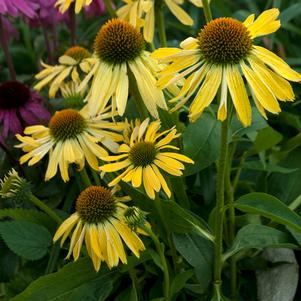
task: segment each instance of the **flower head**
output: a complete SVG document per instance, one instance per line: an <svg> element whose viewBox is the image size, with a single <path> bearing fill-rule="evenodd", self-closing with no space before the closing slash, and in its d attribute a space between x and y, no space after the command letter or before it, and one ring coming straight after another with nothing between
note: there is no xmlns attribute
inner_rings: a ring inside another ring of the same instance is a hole
<svg viewBox="0 0 301 301"><path fill-rule="evenodd" d="M63 104L65 108L80 108L83 106L84 102L85 94L85 90L79 92L78 89L78 83L72 81L65 83L65 82L61 84L60 89L61 94L63 99Z"/></svg>
<svg viewBox="0 0 301 301"><path fill-rule="evenodd" d="M144 41L142 36L132 25L125 21L117 19L109 20L109 21L101 27L95 39L94 46L94 57L86 60L91 66L90 71L80 85L79 90L86 88L91 78L94 77L91 87L86 99L88 100L91 115L96 113L104 107L112 96L112 109L117 109L119 115L123 115L125 111L129 92L129 76L131 75L136 79L138 88L145 105L153 117L158 117L157 107L167 109L163 93L156 85L156 73L158 66L155 60L151 59L149 53L144 50Z"/></svg>
<svg viewBox="0 0 301 301"><path fill-rule="evenodd" d="M126 4L117 11L118 17L131 23L134 27L138 28L143 27L143 36L146 41L151 43L153 40L155 28L155 0L123 0ZM170 0L163 0L166 5L178 20L185 25L192 26L194 22L192 18L184 11L181 5L184 1ZM202 7L202 0L193 0L189 1L198 7ZM162 9L157 7L156 9Z"/></svg>
<svg viewBox="0 0 301 301"><path fill-rule="evenodd" d="M39 27L44 27L44 29L47 29L55 26L60 22L67 21L69 18L68 14L61 14L54 6L56 0L31 0L35 5L35 10L36 14L34 18L29 19L29 25L34 28Z"/></svg>
<svg viewBox="0 0 301 301"><path fill-rule="evenodd" d="M76 82L80 82L80 71L86 72L89 70L89 66L88 62L84 62L84 59L89 58L90 54L88 50L82 47L78 46L73 46L65 51L64 55L59 58L59 65L52 66L41 62L42 65L45 69L40 72L35 76L39 81L34 87L35 90L39 91L48 84L50 84L49 97L54 98L61 85L65 79L71 76L72 81Z"/></svg>
<svg viewBox="0 0 301 301"><path fill-rule="evenodd" d="M141 251L145 250L144 245L134 230L127 225L125 220L124 213L129 207L124 204L128 197L118 197L114 196L114 191L111 191L104 187L100 186L91 186L80 193L76 203L76 212L64 221L58 229L53 239L55 241L59 240L62 236L61 243L61 247L73 229L69 251L67 258L73 254L74 261L79 258L82 245L85 240L88 253L92 260L95 270L99 271L102 261L106 262L109 268L119 265L119 260L123 263L127 263L127 257L124 248L123 241L138 258Z"/></svg>
<svg viewBox="0 0 301 301"><path fill-rule="evenodd" d="M7 138L10 132L14 135L17 133L22 133L24 125L31 125L39 122L43 122L48 121L50 117L50 113L44 108L43 103L43 99L36 93L31 91L28 87L21 83L17 81L8 81L0 84L0 122L2 125L2 134L3 138Z"/></svg>
<svg viewBox="0 0 301 301"><path fill-rule="evenodd" d="M35 6L33 2L26 0L0 0L0 15L9 15L15 17L20 15L24 15L30 18L34 17L35 15Z"/></svg>
<svg viewBox="0 0 301 301"><path fill-rule="evenodd" d="M49 152L49 162L45 177L45 180L49 180L56 174L59 167L63 181L69 181L68 168L69 164L75 163L79 166L79 170L83 168L86 160L93 169L98 170L98 158L108 154L104 147L114 152L118 149L118 144L114 141L121 141L123 136L117 133L123 129L123 123L115 123L105 120L112 117L112 114L104 111L99 116L92 118L88 118L86 114L86 107L80 111L69 109L65 109L57 112L50 120L48 127L37 125L28 127L23 131L27 136L17 135L17 139L23 142L15 147L23 148L23 151L27 153L20 158L21 165L26 162L30 165L36 164Z"/></svg>
<svg viewBox="0 0 301 301"><path fill-rule="evenodd" d="M74 4L74 9L76 14L77 14L85 7L89 6L92 2L94 0L57 0L55 4L56 8L57 6L58 8L61 13L65 13L69 8L71 4Z"/></svg>
<svg viewBox="0 0 301 301"><path fill-rule="evenodd" d="M4 178L3 180L0 180L0 196L4 198L12 198L16 201L22 201L26 198L26 194L30 192L31 190L31 184L25 179L19 176L16 170L12 169Z"/></svg>
<svg viewBox="0 0 301 301"><path fill-rule="evenodd" d="M229 91L239 119L244 126L249 126L251 122L251 108L242 75L245 77L257 108L266 119L266 111L277 114L281 111L278 101L294 101L294 93L288 80L297 82L301 80L301 75L294 71L278 56L263 47L254 45L254 38L275 32L280 26L280 21L276 20L279 14L278 9L271 9L264 12L254 21L254 15L250 15L243 23L231 18L218 18L206 24L195 39L191 37L183 41L180 45L182 49L172 48L163 48L153 52L153 57L170 64L162 71L158 85L163 88L187 76L186 80L178 96L170 101L178 104L172 110L176 110L186 103L190 97L197 93L190 107L189 116L192 122L196 120L213 100L219 88L221 88L221 95L217 118L223 121L227 118L227 95Z"/></svg>
<svg viewBox="0 0 301 301"><path fill-rule="evenodd" d="M112 162L99 167L102 172L113 172L125 169L122 173L109 183L109 187L115 185L121 180L132 183L133 187L139 187L143 184L147 194L151 199L155 199L155 192L159 192L161 187L169 198L171 193L165 180L160 170L161 169L166 173L176 176L181 176L185 166L180 162L190 163L194 163L191 159L181 154L163 150L170 149L174 149L178 150L178 147L168 144L173 140L179 136L179 135L174 127L162 133L158 132L160 128L160 121L155 121L150 123L148 118L141 123L138 121L130 125L129 129L125 131L124 138L125 143L120 146L118 150L118 154L112 156L102 157L102 160Z"/></svg>

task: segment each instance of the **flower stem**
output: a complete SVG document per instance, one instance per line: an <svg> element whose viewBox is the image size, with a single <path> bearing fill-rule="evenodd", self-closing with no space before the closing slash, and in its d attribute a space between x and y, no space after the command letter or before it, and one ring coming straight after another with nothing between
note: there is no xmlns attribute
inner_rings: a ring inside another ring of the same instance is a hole
<svg viewBox="0 0 301 301"><path fill-rule="evenodd" d="M112 4L111 0L104 0L104 3L106 8L108 12L111 17L112 18L116 18L118 17L116 12L113 7Z"/></svg>
<svg viewBox="0 0 301 301"><path fill-rule="evenodd" d="M75 5L73 2L70 6L69 11L69 15L70 21L69 25L70 31L71 44L72 46L76 45L76 18L75 9Z"/></svg>
<svg viewBox="0 0 301 301"><path fill-rule="evenodd" d="M164 276L164 281L163 286L165 301L170 301L170 280L168 268L164 252L164 248L163 244L161 244L159 240L152 230L151 229L147 227L143 227L143 229L150 237L153 241L160 258L163 270Z"/></svg>
<svg viewBox="0 0 301 301"><path fill-rule="evenodd" d="M15 81L16 79L16 74L12 58L10 54L9 48L8 45L8 40L7 33L5 29L3 19L2 21L2 17L0 14L0 40L3 50L6 60L7 64L11 77L11 79Z"/></svg>
<svg viewBox="0 0 301 301"><path fill-rule="evenodd" d="M209 2L208 0L202 0L203 5L203 9L206 21L208 23L213 19L212 16L212 15Z"/></svg>
<svg viewBox="0 0 301 301"><path fill-rule="evenodd" d="M234 195L233 186L231 182L231 167L236 147L232 144L231 151L229 151L226 169L225 184L225 188L227 204L229 207L228 225L229 231L229 245L231 246L234 240L235 236L235 209L233 205L234 201ZM230 259L230 288L231 300L235 301L237 294L236 295L237 287L237 272L236 261L233 255Z"/></svg>
<svg viewBox="0 0 301 301"><path fill-rule="evenodd" d="M138 88L137 83L133 74L131 70L128 68L129 85L129 89L131 94L133 97L138 111L141 119L145 120L148 116L148 114L146 110L141 96Z"/></svg>
<svg viewBox="0 0 301 301"><path fill-rule="evenodd" d="M138 300L143 300L143 298L141 288L140 288L138 279L135 268L129 265L128 270L130 277L132 281L132 284L136 291Z"/></svg>
<svg viewBox="0 0 301 301"><path fill-rule="evenodd" d="M214 270L214 284L221 284L222 261L223 239L223 230L224 208L224 204L225 182L226 160L228 151L228 118L222 122L221 133L221 142L217 174L216 202L216 206L215 227L214 229L215 233L215 247Z"/></svg>
<svg viewBox="0 0 301 301"><path fill-rule="evenodd" d="M166 47L167 45L166 32L165 28L164 15L163 4L162 0L156 0L155 3L155 18L158 28L159 39L160 41L161 47Z"/></svg>
<svg viewBox="0 0 301 301"><path fill-rule="evenodd" d="M90 186L92 186L90 179L85 168L85 166L80 172L81 179L85 187L86 188Z"/></svg>
<svg viewBox="0 0 301 301"><path fill-rule="evenodd" d="M32 203L47 214L49 216L59 224L63 223L62 222L62 220L53 210L31 193L30 193L27 195L30 202Z"/></svg>

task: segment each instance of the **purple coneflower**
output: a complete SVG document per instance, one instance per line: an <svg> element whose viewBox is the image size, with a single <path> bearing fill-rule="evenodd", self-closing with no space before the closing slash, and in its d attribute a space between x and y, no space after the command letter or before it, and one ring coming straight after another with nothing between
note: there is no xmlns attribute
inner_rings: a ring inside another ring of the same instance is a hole
<svg viewBox="0 0 301 301"><path fill-rule="evenodd" d="M9 15L15 17L20 15L21 14L25 15L30 18L34 17L35 15L35 6L33 2L32 1L24 0L0 0L0 14L3 15Z"/></svg>
<svg viewBox="0 0 301 301"><path fill-rule="evenodd" d="M90 5L85 7L84 9L85 13L88 17L95 17L99 16L104 15L106 11L106 7L103 1L104 0L94 0Z"/></svg>
<svg viewBox="0 0 301 301"><path fill-rule="evenodd" d="M0 84L0 125L2 125L2 129L1 134L4 139L8 137L9 133L15 134L18 133L22 133L25 126L30 125L37 124L42 121L48 121L50 118L50 114L44 107L42 103L43 101L41 97L36 93L31 91L28 87L21 83L17 81L8 81Z"/></svg>

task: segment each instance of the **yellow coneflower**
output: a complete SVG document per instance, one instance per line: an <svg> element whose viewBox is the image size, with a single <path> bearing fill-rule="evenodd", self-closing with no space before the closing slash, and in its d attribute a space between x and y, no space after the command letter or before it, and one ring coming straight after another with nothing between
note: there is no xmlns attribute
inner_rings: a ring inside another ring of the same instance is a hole
<svg viewBox="0 0 301 301"><path fill-rule="evenodd" d="M55 6L59 8L59 10L62 14L66 12L69 8L71 4L75 2L75 7L74 5L75 13L77 14L85 7L90 5L91 4L93 0L57 0L57 3L56 1Z"/></svg>
<svg viewBox="0 0 301 301"><path fill-rule="evenodd" d="M122 173L109 183L109 186L114 186L121 180L132 183L133 187L139 187L143 184L147 194L151 199L155 199L155 192L159 192L161 188L170 198L171 192L160 170L161 169L165 172L174 176L181 176L185 166L180 162L190 163L194 163L191 159L181 154L164 150L169 149L178 150L179 148L169 144L173 140L180 136L174 127L161 133L159 131L161 125L159 120L149 123L149 119L145 119L141 124L138 120L135 124L131 124L124 134L124 143L120 146L116 155L104 157L100 158L104 161L119 161L100 166L99 169L104 172L113 172L125 169Z"/></svg>
<svg viewBox="0 0 301 301"><path fill-rule="evenodd" d="M127 256L123 245L123 241L137 258L141 251L145 250L144 244L140 239L133 228L131 228L127 225L124 214L129 207L123 203L129 197L118 197L114 196L114 191L111 191L101 186L91 186L81 192L76 202L76 212L64 221L58 229L53 239L54 243L62 237L61 242L61 247L73 229L69 250L66 258L69 258L72 254L75 261L79 258L82 245L84 241L87 249L88 254L92 260L95 270L99 271L102 261L106 262L109 268L119 265L119 260L123 263L127 263Z"/></svg>
<svg viewBox="0 0 301 301"><path fill-rule="evenodd" d="M155 59L150 58L150 53L144 50L145 43L142 36L132 25L125 21L117 19L107 21L109 22L102 26L97 35L94 44L94 57L86 60L91 64L91 69L84 80L80 84L79 90L86 88L91 78L93 79L87 98L89 105L90 113L94 114L106 106L112 96L112 111L117 108L119 115L123 115L126 107L129 91L129 73L131 73L135 79L140 93L145 105L148 110L154 117L158 117L157 106L162 108L167 109L163 93L156 85L156 79L155 75L157 68L157 63Z"/></svg>
<svg viewBox="0 0 301 301"><path fill-rule="evenodd" d="M65 79L71 75L71 79L75 82L80 82L80 78L79 71L88 72L89 68L88 62L83 62L83 60L91 56L88 50L79 46L75 46L68 49L59 59L59 65L52 66L41 62L42 66L45 68L34 77L40 81L34 86L35 90L39 91L45 86L50 83L49 96L50 98L54 98L61 85Z"/></svg>
<svg viewBox="0 0 301 301"><path fill-rule="evenodd" d="M120 8L117 12L118 17L127 21L131 23L133 26L138 28L143 27L143 34L146 41L151 43L153 41L155 26L155 0L123 0L126 4ZM192 18L179 6L185 2L182 0L163 0L166 5L178 20L185 25L192 26L194 22ZM191 0L189 1L198 7L202 7L202 0Z"/></svg>
<svg viewBox="0 0 301 301"><path fill-rule="evenodd" d="M249 126L251 122L251 108L242 75L244 76L248 84L256 106L261 114L266 118L266 111L276 114L281 111L278 101L294 101L294 93L288 80L297 82L301 80L301 75L294 71L280 58L269 50L253 44L254 38L275 32L280 26L280 21L276 20L279 14L279 10L274 8L263 12L254 22L254 15L250 15L243 23L231 18L218 18L208 23L199 33L197 38L190 37L181 43L181 49L175 48L161 48L153 53L153 57L171 64L162 71L158 85L163 88L171 83L188 76L178 96L172 99L171 102L178 102L173 110L179 109L196 91L197 93L190 107L189 116L192 122L198 118L206 107L210 105L217 93L221 86L221 95L218 113L218 119L225 120L227 116L227 92L229 91L239 119L244 126Z"/></svg>
<svg viewBox="0 0 301 301"><path fill-rule="evenodd" d="M25 128L24 132L26 136L16 135L17 139L23 142L15 147L24 149L22 150L27 153L20 158L21 165L29 160L28 165L33 165L40 161L49 152L49 161L47 170L45 176L45 180L51 179L57 172L59 167L61 176L65 182L69 180L68 169L69 164L75 163L79 166L79 170L83 168L86 160L93 169L98 170L98 158L108 154L104 147L108 148L111 152L116 152L119 145L115 142L122 141L123 137L118 132L123 130L125 124L121 123L115 123L105 120L113 117L112 112L106 112L111 108L108 108L96 117L92 118L87 118L86 106L80 111L69 109L65 109L57 112L50 120L48 127L40 125L30 126Z"/></svg>

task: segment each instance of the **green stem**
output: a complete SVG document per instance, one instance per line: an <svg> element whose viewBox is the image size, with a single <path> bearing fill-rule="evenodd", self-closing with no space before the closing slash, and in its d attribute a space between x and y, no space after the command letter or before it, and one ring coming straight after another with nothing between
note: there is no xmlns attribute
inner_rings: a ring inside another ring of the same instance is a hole
<svg viewBox="0 0 301 301"><path fill-rule="evenodd" d="M128 67L129 86L130 92L133 97L138 111L141 119L145 120L148 116L148 114L145 108L145 106L143 100L141 96L138 88L137 83L133 74L131 70Z"/></svg>
<svg viewBox="0 0 301 301"><path fill-rule="evenodd" d="M75 5L73 2L70 6L69 11L69 19L70 25L69 23L70 33L71 45L74 46L76 45L76 18L75 9Z"/></svg>
<svg viewBox="0 0 301 301"><path fill-rule="evenodd" d="M164 276L164 281L163 286L165 301L169 301L171 300L170 295L170 280L168 268L167 263L164 252L164 248L163 244L161 244L159 240L152 230L151 229L147 227L143 227L143 229L150 237L153 241L160 258L163 270Z"/></svg>
<svg viewBox="0 0 301 301"><path fill-rule="evenodd" d="M242 155L240 162L235 175L233 182L233 194L235 193L240 177L243 167L244 164L246 159L248 156L248 151L245 151Z"/></svg>
<svg viewBox="0 0 301 301"><path fill-rule="evenodd" d="M85 187L86 188L90 186L92 186L90 179L85 168L85 167L80 171L80 175L83 183Z"/></svg>
<svg viewBox="0 0 301 301"><path fill-rule="evenodd" d="M55 271L56 267L60 252L60 246L58 242L56 242L53 246L51 250L48 263L44 274L46 275L51 273Z"/></svg>
<svg viewBox="0 0 301 301"><path fill-rule="evenodd" d="M229 207L228 213L229 213L228 219L229 239L229 245L232 246L235 236L235 217L234 198L234 194L233 187L231 183L231 167L236 147L235 143L229 152L226 169L225 186L227 204ZM235 301L237 296L237 270L236 261L233 255L230 259L230 288L231 300Z"/></svg>
<svg viewBox="0 0 301 301"><path fill-rule="evenodd" d="M130 264L128 270L131 280L132 280L132 284L135 289L137 293L138 300L143 300L143 296L139 285L139 281L137 276L135 268L130 266Z"/></svg>
<svg viewBox="0 0 301 301"><path fill-rule="evenodd" d="M202 0L203 5L203 9L206 21L208 23L213 19L212 16L211 10L210 8L209 1L207 0Z"/></svg>
<svg viewBox="0 0 301 301"><path fill-rule="evenodd" d="M155 18L158 29L159 38L161 46L162 47L167 47L167 43L165 26L164 17L163 3L162 0L156 0L155 3Z"/></svg>
<svg viewBox="0 0 301 301"><path fill-rule="evenodd" d="M9 49L7 32L4 26L2 17L0 14L0 40L6 61L11 77L11 78L14 82L16 79L16 73L14 67L13 60L10 53Z"/></svg>
<svg viewBox="0 0 301 301"><path fill-rule="evenodd" d="M189 199L186 193L185 187L185 183L183 178L179 177L175 178L171 178L170 180L172 188L172 192L173 191L177 201L181 206L187 209L190 209L190 204Z"/></svg>
<svg viewBox="0 0 301 301"><path fill-rule="evenodd" d="M116 18L118 17L116 11L114 9L110 0L104 0L104 3L106 8L108 12L111 17L112 18Z"/></svg>
<svg viewBox="0 0 301 301"><path fill-rule="evenodd" d="M97 186L100 186L101 185L99 173L98 174L95 170L91 169L90 169L92 176Z"/></svg>
<svg viewBox="0 0 301 301"><path fill-rule="evenodd" d="M217 174L216 202L216 206L215 229L214 227L215 235L215 247L214 270L214 284L221 284L222 261L223 241L223 231L224 209L224 204L225 182L226 161L228 149L228 118L226 120L222 122L221 133L221 142Z"/></svg>
<svg viewBox="0 0 301 301"><path fill-rule="evenodd" d="M62 222L62 220L53 210L31 193L30 193L27 195L30 202L32 203L47 214L48 215L59 224L63 223Z"/></svg>

